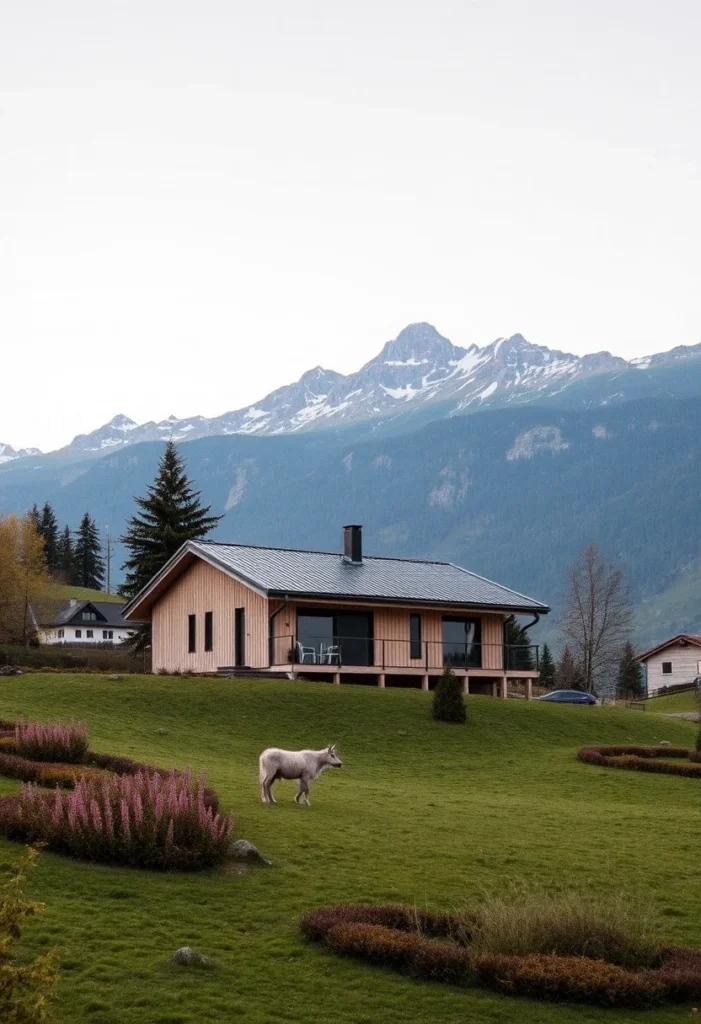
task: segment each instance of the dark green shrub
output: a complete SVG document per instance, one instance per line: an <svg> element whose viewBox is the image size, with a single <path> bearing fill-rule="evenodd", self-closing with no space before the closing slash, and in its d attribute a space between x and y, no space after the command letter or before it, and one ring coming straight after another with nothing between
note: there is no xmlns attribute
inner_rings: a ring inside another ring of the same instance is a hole
<svg viewBox="0 0 701 1024"><path fill-rule="evenodd" d="M462 681L456 677L450 666L447 664L434 691L432 708L433 718L438 721L457 723L464 723L467 718L466 706L462 691L463 687Z"/></svg>

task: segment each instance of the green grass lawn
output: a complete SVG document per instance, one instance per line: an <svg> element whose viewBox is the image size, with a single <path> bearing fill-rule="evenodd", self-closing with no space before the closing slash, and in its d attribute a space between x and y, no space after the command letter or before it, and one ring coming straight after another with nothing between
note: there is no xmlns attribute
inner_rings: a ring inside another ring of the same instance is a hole
<svg viewBox="0 0 701 1024"><path fill-rule="evenodd" d="M665 714L681 712L690 712L698 710L701 706L698 691L686 691L678 693L674 693L649 699L645 703L645 711L659 714Z"/></svg>
<svg viewBox="0 0 701 1024"><path fill-rule="evenodd" d="M298 918L306 909L339 901L403 901L445 909L463 906L486 889L502 891L510 881L542 882L556 889L644 896L659 912L662 939L701 946L701 875L698 856L700 780L601 769L576 762L575 751L583 744L694 742L695 724L633 711L471 697L467 727L432 722L429 695L417 691L266 681L132 676L113 683L100 676L45 674L3 679L0 685L0 717L75 718L89 722L92 749L121 753L163 765L204 769L236 819L236 836L254 841L275 863L240 877L223 869L196 875L163 875L88 865L44 853L32 881L32 895L47 902L47 913L30 924L21 948L28 954L56 945L61 949L62 973L56 1019L63 1024L195 1024L202 1022L380 1024L449 1024L655 1021L672 1022L688 1017L688 1008L674 1007L642 1014L514 1000L486 992L419 983L382 969L344 960L299 938ZM259 804L256 758L265 746L315 747L336 741L344 769L326 772L312 788L312 808L294 806L292 784L277 784L278 807ZM171 952L187 943L215 960L211 970L183 969L168 963ZM18 856L18 846L1 841L0 867ZM0 778L0 791L14 792L17 784Z"/></svg>
<svg viewBox="0 0 701 1024"><path fill-rule="evenodd" d="M114 594L109 594L89 588L77 586L61 584L54 584L51 589L51 596L60 599L66 599L73 598L79 600L90 600L104 602L124 603L124 599L118 595Z"/></svg>

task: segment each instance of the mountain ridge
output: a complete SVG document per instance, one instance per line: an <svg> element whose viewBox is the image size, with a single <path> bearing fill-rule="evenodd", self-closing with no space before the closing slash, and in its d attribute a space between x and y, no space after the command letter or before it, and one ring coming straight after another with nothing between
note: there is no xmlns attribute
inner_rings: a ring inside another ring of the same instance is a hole
<svg viewBox="0 0 701 1024"><path fill-rule="evenodd" d="M366 423L374 429L421 415L426 420L510 405L559 401L575 394L575 385L588 385L588 397L583 394L582 404L601 405L622 401L659 371L698 360L701 371L701 345L682 346L629 361L605 351L580 356L528 342L521 333L494 340L486 346L457 347L426 321L408 325L357 371L345 375L318 365L304 372L297 381L281 387L248 406L217 416L170 417L140 424L121 413L93 431L76 435L69 445L48 454L92 456L146 441L173 439L179 441L234 434L271 435L312 431ZM9 445L0 445L0 464L43 454L36 449L13 450ZM701 394L701 372L697 387Z"/></svg>

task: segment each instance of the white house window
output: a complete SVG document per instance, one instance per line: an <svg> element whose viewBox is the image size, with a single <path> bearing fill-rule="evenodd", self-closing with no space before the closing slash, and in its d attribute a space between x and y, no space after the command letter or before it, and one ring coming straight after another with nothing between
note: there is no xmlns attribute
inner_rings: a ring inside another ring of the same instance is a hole
<svg viewBox="0 0 701 1024"><path fill-rule="evenodd" d="M58 629L57 635L59 639L63 639L65 634L64 629L60 628L62 629Z"/></svg>
<svg viewBox="0 0 701 1024"><path fill-rule="evenodd" d="M97 616L96 617L96 613L92 612L85 611L81 613L81 617L82 621L95 621Z"/></svg>
<svg viewBox="0 0 701 1024"><path fill-rule="evenodd" d="M79 640L82 636L82 632L80 629L76 629L75 632L75 638Z"/></svg>
<svg viewBox="0 0 701 1024"><path fill-rule="evenodd" d="M103 640L112 640L113 638L113 631L111 630L103 630L102 634Z"/></svg>
<svg viewBox="0 0 701 1024"><path fill-rule="evenodd" d="M113 630L109 630L108 633L108 639L112 640L114 635L113 632Z"/></svg>
<svg viewBox="0 0 701 1024"><path fill-rule="evenodd" d="M93 638L93 630L87 630L86 633L86 638L91 639Z"/></svg>
<svg viewBox="0 0 701 1024"><path fill-rule="evenodd" d="M662 662L662 674L672 674L672 661L668 662Z"/></svg>

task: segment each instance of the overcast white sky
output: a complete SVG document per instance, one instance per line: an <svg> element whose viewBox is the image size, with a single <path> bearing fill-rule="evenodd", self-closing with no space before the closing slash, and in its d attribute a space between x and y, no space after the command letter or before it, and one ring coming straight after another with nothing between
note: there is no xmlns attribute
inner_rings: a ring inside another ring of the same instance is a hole
<svg viewBox="0 0 701 1024"><path fill-rule="evenodd" d="M319 363L345 373L358 367L409 322L426 319L457 344L482 343L519 331L533 341L580 353L605 348L627 357L701 341L701 131L701 3L693 0L194 0L4 0L0 13L0 442L53 448L123 412L137 419L220 413L247 404Z"/></svg>

